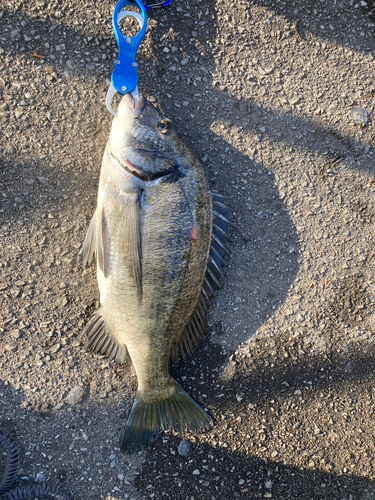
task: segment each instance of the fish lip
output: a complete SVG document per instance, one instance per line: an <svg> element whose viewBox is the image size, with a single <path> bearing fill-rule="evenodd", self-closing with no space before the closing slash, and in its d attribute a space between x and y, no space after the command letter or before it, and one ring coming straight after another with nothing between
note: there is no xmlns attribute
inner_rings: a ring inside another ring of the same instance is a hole
<svg viewBox="0 0 375 500"><path fill-rule="evenodd" d="M136 103L134 98L131 94L127 93L124 97L126 103L131 112L135 115L136 119L140 117L145 107L147 102L144 96L140 96Z"/></svg>

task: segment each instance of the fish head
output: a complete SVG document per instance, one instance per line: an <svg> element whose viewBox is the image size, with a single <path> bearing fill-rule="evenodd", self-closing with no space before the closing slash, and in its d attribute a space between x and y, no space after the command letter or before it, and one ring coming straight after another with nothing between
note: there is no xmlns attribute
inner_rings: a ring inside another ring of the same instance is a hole
<svg viewBox="0 0 375 500"><path fill-rule="evenodd" d="M142 96L139 99L136 104L131 94L127 94L122 98L117 111L117 115L113 121L110 139L112 144L118 151L130 149L147 152L176 153L180 152L180 139L171 121L167 118L155 107Z"/></svg>

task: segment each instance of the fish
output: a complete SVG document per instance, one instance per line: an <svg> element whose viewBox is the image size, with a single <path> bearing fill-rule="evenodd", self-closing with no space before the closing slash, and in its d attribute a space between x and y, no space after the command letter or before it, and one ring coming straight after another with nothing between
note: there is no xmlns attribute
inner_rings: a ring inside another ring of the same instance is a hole
<svg viewBox="0 0 375 500"><path fill-rule="evenodd" d="M130 94L126 94L120 102L104 152L98 188L97 205L80 252L82 264L87 266L96 258L100 305L82 331L89 350L104 355L122 365L130 359L134 367L138 381L137 393L120 443L122 453L133 453L146 447L163 431L170 429L196 431L210 426L212 419L182 388L169 374L169 365L191 354L201 339L207 327L206 315L212 298L218 289L226 252L229 209L226 205L224 197L210 190L203 166L189 146L180 138L174 124L142 95L136 103Z"/></svg>

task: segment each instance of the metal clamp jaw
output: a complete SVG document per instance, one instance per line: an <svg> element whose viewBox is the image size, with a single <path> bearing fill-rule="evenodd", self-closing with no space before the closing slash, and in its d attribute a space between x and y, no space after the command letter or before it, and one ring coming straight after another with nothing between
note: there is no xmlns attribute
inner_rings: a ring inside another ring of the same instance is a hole
<svg viewBox="0 0 375 500"><path fill-rule="evenodd" d="M123 95L126 93L132 93L135 100L138 100L138 81L136 55L140 44L145 36L147 25L147 18L146 9L142 0L120 0L117 4L114 11L112 19L113 27L119 50L118 57L115 62L115 67L111 79L111 84L107 92L106 103L108 110L116 116L116 112L112 109L111 103L113 98L116 93ZM134 17L138 22L140 26L140 31L133 37L125 37L119 27L119 22L126 16ZM131 11L121 10L128 5L136 5L142 14Z"/></svg>

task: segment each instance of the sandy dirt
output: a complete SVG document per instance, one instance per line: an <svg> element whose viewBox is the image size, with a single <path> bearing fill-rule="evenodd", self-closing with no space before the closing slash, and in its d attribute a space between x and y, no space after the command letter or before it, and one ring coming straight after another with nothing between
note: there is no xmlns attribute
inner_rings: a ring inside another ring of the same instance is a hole
<svg viewBox="0 0 375 500"><path fill-rule="evenodd" d="M223 194L233 209L230 251L222 287L211 308L207 336L191 358L171 371L180 383L212 416L215 424L206 432L191 434L166 433L146 451L127 457L120 453L119 440L135 394L137 380L130 365L119 366L88 352L78 335L99 302L94 266L82 270L77 256L95 205L101 160L112 120L104 101L117 50L110 21L115 2L100 0L95 2L28 0L0 0L0 429L18 445L22 464L15 486L42 484L58 485L77 500L274 498L279 499L375 499L375 393L374 388L375 268L374 264L375 138L373 119L375 107L375 9L372 1L210 0L172 1L170 7L150 13L147 34L138 54L140 91L162 108L204 163L211 187ZM181 440L190 444L187 455L179 453ZM0 455L0 478L4 469L6 455Z"/></svg>

